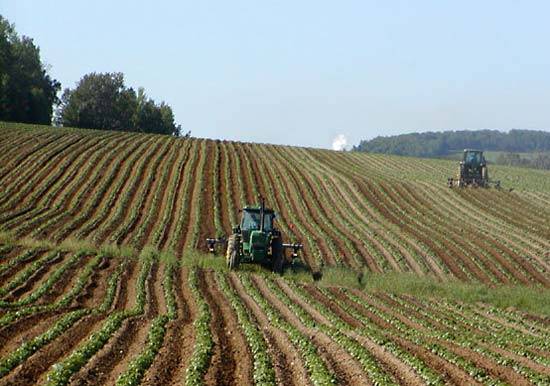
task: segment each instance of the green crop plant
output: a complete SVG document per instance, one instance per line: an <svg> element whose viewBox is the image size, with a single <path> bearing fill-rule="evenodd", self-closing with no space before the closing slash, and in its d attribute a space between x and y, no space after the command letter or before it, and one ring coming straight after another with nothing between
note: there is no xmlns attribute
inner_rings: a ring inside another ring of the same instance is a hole
<svg viewBox="0 0 550 386"><path fill-rule="evenodd" d="M204 300L204 296L200 292L198 280L198 270L194 267L189 274L188 283L198 310L198 314L193 324L195 331L195 343L194 350L188 365L186 372L185 384L189 386L203 384L203 378L209 364L213 349L214 344L210 328L211 312L207 302Z"/></svg>
<svg viewBox="0 0 550 386"><path fill-rule="evenodd" d="M227 276L217 271L216 278L217 282L220 288L235 310L240 325L246 338L253 357L254 364L253 377L255 384L267 386L276 384L275 373L272 361L268 352L268 344L262 334L258 327L251 319L246 309L238 295L229 285L227 281Z"/></svg>
<svg viewBox="0 0 550 386"><path fill-rule="evenodd" d="M265 298L252 283L248 275L242 273L239 277L246 290L267 315L271 323L276 327L284 331L292 343L299 351L303 359L309 375L314 385L331 385L335 383L335 376L329 370L319 355L316 347L307 336L303 335L300 331L285 320L282 316Z"/></svg>

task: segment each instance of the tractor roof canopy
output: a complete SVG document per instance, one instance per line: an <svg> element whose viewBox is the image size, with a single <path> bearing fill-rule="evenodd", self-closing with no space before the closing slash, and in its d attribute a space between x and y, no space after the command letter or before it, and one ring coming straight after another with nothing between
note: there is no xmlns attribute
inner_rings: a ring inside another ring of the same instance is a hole
<svg viewBox="0 0 550 386"><path fill-rule="evenodd" d="M246 206L243 209L243 213L244 211L255 212L260 212L261 208L260 206ZM273 210L268 208L264 208L264 213L267 214L273 214L274 212Z"/></svg>

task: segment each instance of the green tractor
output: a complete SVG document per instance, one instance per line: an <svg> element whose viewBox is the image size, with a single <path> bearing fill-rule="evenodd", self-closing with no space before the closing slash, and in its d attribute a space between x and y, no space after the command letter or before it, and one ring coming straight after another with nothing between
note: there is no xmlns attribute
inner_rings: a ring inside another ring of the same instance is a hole
<svg viewBox="0 0 550 386"><path fill-rule="evenodd" d="M468 186L485 188L490 186L490 184L494 184L496 188L500 188L500 181L493 181L489 180L487 164L483 152L479 150L465 149L463 155L463 157L460 163L457 178L448 178L448 186L451 188L456 186L459 187L464 187Z"/></svg>
<svg viewBox="0 0 550 386"><path fill-rule="evenodd" d="M276 214L273 210L265 207L264 199L260 195L260 204L255 206L246 206L240 211L242 215L240 224L233 228L233 234L229 238L207 239L207 242L210 252L215 252L216 244L222 244L226 245L226 259L227 265L230 270L236 270L241 263L248 263L269 264L274 272L282 274L285 264L289 262L285 253L287 249L292 250L292 259L297 258L299 250L303 248L302 244L298 243L287 244L283 243L281 232L273 226Z"/></svg>

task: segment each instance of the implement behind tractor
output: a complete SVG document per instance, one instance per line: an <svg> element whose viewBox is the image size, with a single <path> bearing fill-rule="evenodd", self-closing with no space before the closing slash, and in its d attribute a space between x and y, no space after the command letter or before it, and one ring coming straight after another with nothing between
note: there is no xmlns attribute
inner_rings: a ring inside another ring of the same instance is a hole
<svg viewBox="0 0 550 386"><path fill-rule="evenodd" d="M242 216L240 224L233 228L233 234L226 238L213 239L211 238L207 239L208 248L210 252L215 252L217 244L227 244L226 261L229 269L234 270L238 268L241 263L260 263L269 264L274 272L282 273L284 268L284 264L292 261L287 259L285 251L288 249L292 251L291 258L297 258L299 250L302 249L302 244L296 243L288 244L282 243L282 236L280 231L274 227L274 222L276 215L273 210L265 207L264 199L260 195L260 204L256 206L245 206L242 210Z"/></svg>
<svg viewBox="0 0 550 386"><path fill-rule="evenodd" d="M448 187L464 187L468 186L488 188L492 183L497 189L500 188L500 181L491 181L489 178L487 164L482 151L477 150L465 149L463 155L462 161L460 163L457 178L448 178Z"/></svg>

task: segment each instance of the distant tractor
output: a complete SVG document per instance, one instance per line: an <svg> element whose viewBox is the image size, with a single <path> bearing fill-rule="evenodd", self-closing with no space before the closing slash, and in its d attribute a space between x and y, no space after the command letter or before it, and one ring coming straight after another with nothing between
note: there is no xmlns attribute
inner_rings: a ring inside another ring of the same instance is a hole
<svg viewBox="0 0 550 386"><path fill-rule="evenodd" d="M482 151L478 150L464 149L463 157L460 163L457 178L448 178L448 187L465 187L467 186L488 188L490 184L494 184L496 188L500 188L500 181L493 181L489 180L488 170L486 161Z"/></svg>
<svg viewBox="0 0 550 386"><path fill-rule="evenodd" d="M241 210L242 216L240 224L233 228L233 234L229 238L213 239L206 239L210 252L215 252L216 244L226 244L226 259L227 265L230 270L236 270L241 263L260 263L269 264L274 272L282 274L285 263L288 263L285 252L286 249L292 249L292 258L298 258L298 251L302 249L302 244L297 243L287 244L283 243L281 232L275 228L274 223L276 216L275 212L271 209L265 207L264 199L260 195L260 204L255 206L246 206Z"/></svg>

